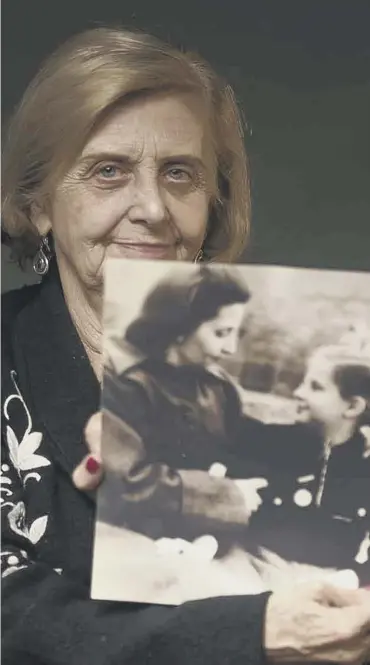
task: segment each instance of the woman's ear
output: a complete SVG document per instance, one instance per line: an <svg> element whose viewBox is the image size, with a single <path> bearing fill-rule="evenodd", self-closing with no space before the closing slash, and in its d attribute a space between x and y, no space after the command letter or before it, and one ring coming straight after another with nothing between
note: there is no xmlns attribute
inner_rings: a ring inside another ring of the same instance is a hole
<svg viewBox="0 0 370 665"><path fill-rule="evenodd" d="M358 420L360 416L364 413L367 407L367 403L364 397L358 396L352 396L348 402L348 406L345 412L345 417L352 420Z"/></svg>
<svg viewBox="0 0 370 665"><path fill-rule="evenodd" d="M31 207L31 221L33 225L37 230L40 236L44 237L49 233L52 227L49 215L37 203L33 203Z"/></svg>

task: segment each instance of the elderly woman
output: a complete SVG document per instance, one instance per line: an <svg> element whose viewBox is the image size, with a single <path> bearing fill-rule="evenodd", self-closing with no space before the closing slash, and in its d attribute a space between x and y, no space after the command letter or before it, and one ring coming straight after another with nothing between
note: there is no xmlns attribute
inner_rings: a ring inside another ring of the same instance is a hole
<svg viewBox="0 0 370 665"><path fill-rule="evenodd" d="M95 460L87 455L83 432L90 415L98 410L101 373L101 313L103 270L106 257L123 257L193 260L203 255L205 259L231 261L237 258L248 233L248 189L241 126L233 94L207 65L146 35L138 35L119 30L99 29L75 36L47 61L26 92L8 132L3 168L4 226L21 261L32 257L35 271L43 276L40 284L6 296L3 306L3 396L4 444L2 465L3 547L3 658L6 663L65 665L161 662L172 665L244 663L281 662L293 660L347 662L364 659L369 646L370 611L367 592L346 592L323 585L252 597L240 596L194 602L175 608L94 602L89 599L94 495L77 490L70 477L78 464L79 487L87 487L86 477L100 478Z"/></svg>

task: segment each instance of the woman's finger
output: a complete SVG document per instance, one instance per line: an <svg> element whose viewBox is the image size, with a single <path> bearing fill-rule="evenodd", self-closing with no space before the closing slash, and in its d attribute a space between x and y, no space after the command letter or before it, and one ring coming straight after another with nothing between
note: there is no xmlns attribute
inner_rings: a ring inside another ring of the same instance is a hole
<svg viewBox="0 0 370 665"><path fill-rule="evenodd" d="M86 425L84 435L85 433L85 440L91 454L100 459L100 455L102 432L102 417L103 417L101 412L96 412L91 416Z"/></svg>
<svg viewBox="0 0 370 665"><path fill-rule="evenodd" d="M85 438L87 446L90 452L84 457L79 465L75 469L72 475L73 484L80 490L85 491L91 491L96 489L102 481L103 475L103 470L100 453L102 426L102 414L97 411L89 420L85 429Z"/></svg>
<svg viewBox="0 0 370 665"><path fill-rule="evenodd" d="M255 490L259 490L268 487L268 483L267 479L263 478L252 478L247 480L251 488Z"/></svg>
<svg viewBox="0 0 370 665"><path fill-rule="evenodd" d="M75 469L72 475L73 482L77 489L84 491L91 491L96 489L100 484L103 478L103 468L101 462L95 456L87 455Z"/></svg>

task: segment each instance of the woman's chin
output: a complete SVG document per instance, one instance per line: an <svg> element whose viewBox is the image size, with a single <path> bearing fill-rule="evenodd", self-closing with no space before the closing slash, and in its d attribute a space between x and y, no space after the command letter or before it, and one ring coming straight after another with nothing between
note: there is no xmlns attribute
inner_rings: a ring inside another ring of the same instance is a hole
<svg viewBox="0 0 370 665"><path fill-rule="evenodd" d="M221 376L222 374L222 370L218 362L213 360L214 361L205 362L204 365L206 370L216 375L217 376Z"/></svg>
<svg viewBox="0 0 370 665"><path fill-rule="evenodd" d="M311 422L311 416L309 410L304 409L306 410L298 410L296 413L295 420L297 423L308 424Z"/></svg>

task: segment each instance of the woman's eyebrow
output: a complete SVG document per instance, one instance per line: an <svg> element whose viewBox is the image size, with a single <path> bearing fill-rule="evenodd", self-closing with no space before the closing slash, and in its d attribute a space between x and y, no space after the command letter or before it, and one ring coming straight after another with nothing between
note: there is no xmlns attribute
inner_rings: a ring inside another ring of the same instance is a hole
<svg viewBox="0 0 370 665"><path fill-rule="evenodd" d="M77 165L86 164L107 160L111 160L117 162L129 164L134 164L139 160L123 152L111 151L93 151L82 155L78 160ZM173 164L177 163L186 164L200 170L204 171L206 168L204 161L199 157L194 155L183 153L180 154L174 153L172 154L164 155L157 160L162 164L168 163Z"/></svg>
<svg viewBox="0 0 370 665"><path fill-rule="evenodd" d="M103 161L113 161L123 163L133 163L134 161L130 156L125 154L121 152L111 151L99 151L87 153L82 155L77 162L77 165L86 164Z"/></svg>
<svg viewBox="0 0 370 665"><path fill-rule="evenodd" d="M203 160L199 157L194 155L188 154L177 154L173 153L175 154L170 154L159 159L163 163L181 163L191 165L203 170L207 168Z"/></svg>

